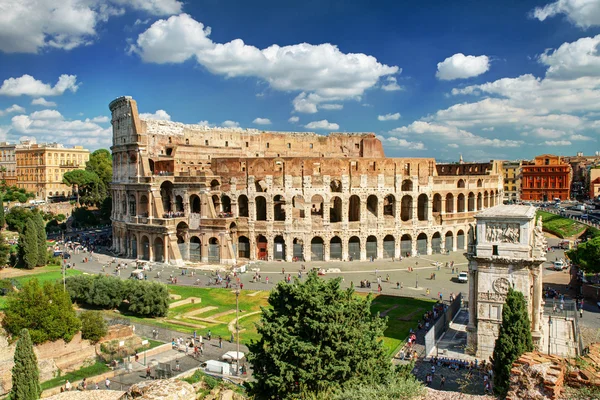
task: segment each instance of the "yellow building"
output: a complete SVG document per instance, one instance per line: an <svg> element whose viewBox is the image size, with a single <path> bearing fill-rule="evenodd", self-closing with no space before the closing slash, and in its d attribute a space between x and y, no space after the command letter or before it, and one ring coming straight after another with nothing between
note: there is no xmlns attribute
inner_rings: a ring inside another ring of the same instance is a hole
<svg viewBox="0 0 600 400"><path fill-rule="evenodd" d="M504 161L503 164L504 192L504 201L511 201L516 202L521 200L521 196L522 161Z"/></svg>
<svg viewBox="0 0 600 400"><path fill-rule="evenodd" d="M70 197L72 193L72 187L62 183L64 173L77 169L84 169L89 159L90 151L80 146L75 146L71 148L67 148L60 144L55 143L49 144L39 144L29 141L23 141L15 148L17 179L17 186L35 194L36 198L47 200L51 198Z"/></svg>

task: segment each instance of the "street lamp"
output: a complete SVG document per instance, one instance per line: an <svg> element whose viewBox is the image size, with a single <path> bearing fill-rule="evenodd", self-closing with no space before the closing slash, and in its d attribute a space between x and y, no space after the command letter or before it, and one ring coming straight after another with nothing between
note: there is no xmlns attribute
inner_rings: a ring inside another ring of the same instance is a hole
<svg viewBox="0 0 600 400"><path fill-rule="evenodd" d="M551 352L551 336L552 320L550 315L549 317L548 323L549 325L548 344L548 353L550 356Z"/></svg>
<svg viewBox="0 0 600 400"><path fill-rule="evenodd" d="M239 375L240 367L240 361L239 356L240 352L239 333L239 316L238 318L239 310L239 297L240 293L239 282L236 287L235 293L236 297L236 322L235 326L236 332L236 344L237 348L236 359L236 374Z"/></svg>
<svg viewBox="0 0 600 400"><path fill-rule="evenodd" d="M418 272L416 275L416 283L415 288L418 288Z"/></svg>

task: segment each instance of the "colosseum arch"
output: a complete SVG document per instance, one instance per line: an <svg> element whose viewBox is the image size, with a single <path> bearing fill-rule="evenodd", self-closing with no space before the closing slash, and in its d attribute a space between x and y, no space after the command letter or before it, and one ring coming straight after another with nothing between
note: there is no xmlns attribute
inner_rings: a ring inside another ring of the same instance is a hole
<svg viewBox="0 0 600 400"><path fill-rule="evenodd" d="M440 213L442 210L442 198L440 194L436 193L433 197L432 208L432 212L435 213Z"/></svg>
<svg viewBox="0 0 600 400"><path fill-rule="evenodd" d="M222 212L221 206L221 202L220 197L216 194L215 193L212 197L212 201L214 208L215 212L218 214Z"/></svg>
<svg viewBox="0 0 600 400"><path fill-rule="evenodd" d="M462 193L461 192L458 196L457 201L457 212L465 212L465 195Z"/></svg>
<svg viewBox="0 0 600 400"><path fill-rule="evenodd" d="M180 212L184 212L183 199L181 195L177 195L175 198L175 211Z"/></svg>
<svg viewBox="0 0 600 400"><path fill-rule="evenodd" d="M401 189L402 191L407 192L413 191L413 184L412 180L407 179L402 182Z"/></svg>
<svg viewBox="0 0 600 400"><path fill-rule="evenodd" d="M413 200L412 196L408 195L404 195L401 200L401 220L404 221L408 221L412 219L413 209Z"/></svg>
<svg viewBox="0 0 600 400"><path fill-rule="evenodd" d="M196 236L192 236L190 239L189 252L190 250L190 261L196 262L200 262L201 260L201 242L200 238Z"/></svg>
<svg viewBox="0 0 600 400"><path fill-rule="evenodd" d="M156 237L153 244L154 261L159 262L165 262L164 255L164 243L162 238L160 237Z"/></svg>
<svg viewBox="0 0 600 400"><path fill-rule="evenodd" d="M190 196L190 201L189 199L191 213L200 214L201 210L201 201L199 196L194 194Z"/></svg>
<svg viewBox="0 0 600 400"><path fill-rule="evenodd" d="M208 242L208 262L213 263L219 263L221 259L220 248L220 244L218 238L214 237L211 237Z"/></svg>
<svg viewBox="0 0 600 400"><path fill-rule="evenodd" d="M256 196L255 199L256 217L256 221L266 221L267 219L267 210L266 201L265 197L261 196Z"/></svg>
<svg viewBox="0 0 600 400"><path fill-rule="evenodd" d="M316 236L311 239L311 261L324 261L324 239L318 236Z"/></svg>
<svg viewBox="0 0 600 400"><path fill-rule="evenodd" d="M453 213L454 211L454 195L450 193L449 192L446 196L446 208L445 212L448 213Z"/></svg>
<svg viewBox="0 0 600 400"><path fill-rule="evenodd" d="M142 259L148 261L150 260L150 244L148 236L144 235L141 238L140 242L142 249Z"/></svg>
<svg viewBox="0 0 600 400"><path fill-rule="evenodd" d="M389 194L384 198L383 205L383 213L384 217L387 216L395 217L395 197L393 194Z"/></svg>
<svg viewBox="0 0 600 400"><path fill-rule="evenodd" d="M330 260L342 260L343 249L342 248L342 242L341 238L337 236L333 236L330 241Z"/></svg>
<svg viewBox="0 0 600 400"><path fill-rule="evenodd" d="M273 199L273 217L275 221L285 221L286 216L286 212L285 205L286 205L285 198L281 195L276 195Z"/></svg>
<svg viewBox="0 0 600 400"><path fill-rule="evenodd" d="M465 235L463 230L459 230L456 235L456 242L457 240L456 247L457 249L462 250L465 248Z"/></svg>
<svg viewBox="0 0 600 400"><path fill-rule="evenodd" d="M421 194L418 198L418 205L417 214L418 220L422 221L426 221L428 219L428 215L429 201L428 196L425 194Z"/></svg>
<svg viewBox="0 0 600 400"><path fill-rule="evenodd" d="M483 197L483 204L485 208L488 208L489 204L489 195L488 191L485 191Z"/></svg>
<svg viewBox="0 0 600 400"><path fill-rule="evenodd" d="M320 195L314 195L311 199L311 217L314 219L322 219L323 217L323 213L324 201L322 196Z"/></svg>
<svg viewBox="0 0 600 400"><path fill-rule="evenodd" d="M228 195L222 194L221 197L221 204L222 212L227 213L231 213L231 199Z"/></svg>
<svg viewBox="0 0 600 400"><path fill-rule="evenodd" d="M266 237L263 235L259 234L256 239L257 252L257 256L258 260L267 260L268 255L268 251L267 249L268 245L268 241Z"/></svg>
<svg viewBox="0 0 600 400"><path fill-rule="evenodd" d="M249 217L249 213L248 198L246 195L240 195L238 198L238 216L241 217Z"/></svg>
<svg viewBox="0 0 600 400"><path fill-rule="evenodd" d="M475 210L475 196L473 192L470 192L468 195L468 211L470 212Z"/></svg>
<svg viewBox="0 0 600 400"><path fill-rule="evenodd" d="M401 256L410 256L412 253L412 239L411 235L407 234L405 234L401 236L400 243Z"/></svg>
<svg viewBox="0 0 600 400"><path fill-rule="evenodd" d="M132 194L130 195L129 196L129 215L134 216L138 215L137 214L136 203L136 199L134 195Z"/></svg>
<svg viewBox="0 0 600 400"><path fill-rule="evenodd" d="M169 181L166 181L161 184L160 188L160 192L164 211L167 212L173 211L171 205L171 204L173 197L173 183Z"/></svg>
<svg viewBox="0 0 600 400"><path fill-rule="evenodd" d="M342 192L342 184L340 180L334 179L333 179L330 184L330 190L331 192L340 193Z"/></svg>
<svg viewBox="0 0 600 400"><path fill-rule="evenodd" d="M348 252L349 260L360 260L361 249L360 248L360 238L356 236L353 236L349 238L348 243Z"/></svg>
<svg viewBox="0 0 600 400"><path fill-rule="evenodd" d="M293 252L292 256L295 261L304 261L304 247L303 240L299 238L294 238L292 243L293 247Z"/></svg>
<svg viewBox="0 0 600 400"><path fill-rule="evenodd" d="M445 250L448 251L452 251L454 247L453 242L454 238L453 237L453 233L452 231L448 231L445 235Z"/></svg>
<svg viewBox="0 0 600 400"><path fill-rule="evenodd" d="M495 199L494 195L495 196L493 189L490 193L490 207L494 207L496 204Z"/></svg>
<svg viewBox="0 0 600 400"><path fill-rule="evenodd" d="M377 237L373 235L371 235L367 237L366 242L366 253L367 259L372 260L378 259L377 258Z"/></svg>
<svg viewBox="0 0 600 400"><path fill-rule="evenodd" d="M348 221L351 222L360 221L361 219L361 209L360 211L361 202L360 197L356 195L352 195L349 200L348 217Z"/></svg>
<svg viewBox="0 0 600 400"><path fill-rule="evenodd" d="M210 184L211 188L211 191L216 191L220 190L220 184L219 180L215 179L213 179Z"/></svg>
<svg viewBox="0 0 600 400"><path fill-rule="evenodd" d="M292 219L297 219L306 217L305 216L305 203L304 199L301 195L297 195L292 198Z"/></svg>
<svg viewBox="0 0 600 400"><path fill-rule="evenodd" d="M286 245L284 237L282 235L278 235L274 237L273 244L273 258L274 260L283 261L286 259Z"/></svg>
<svg viewBox="0 0 600 400"><path fill-rule="evenodd" d="M457 188L465 188L465 181L463 179L459 179L457 183Z"/></svg>
<svg viewBox="0 0 600 400"><path fill-rule="evenodd" d="M331 198L330 203L330 210L329 214L330 220L331 223L340 222L342 221L342 201L340 197L336 196L335 196Z"/></svg>
<svg viewBox="0 0 600 400"><path fill-rule="evenodd" d="M483 208L483 206L482 193L478 193L477 196L477 210L482 210Z"/></svg>
<svg viewBox="0 0 600 400"><path fill-rule="evenodd" d="M383 239L383 258L394 258L395 256L395 237L392 235L386 235Z"/></svg>
<svg viewBox="0 0 600 400"><path fill-rule="evenodd" d="M379 200L377 196L375 195L369 195L367 198L367 202L366 206L367 210L367 218L372 218L376 219L378 216L378 204Z"/></svg>
<svg viewBox="0 0 600 400"><path fill-rule="evenodd" d="M426 255L427 253L428 242L428 238L426 234L422 232L417 237L417 251L419 255Z"/></svg>
<svg viewBox="0 0 600 400"><path fill-rule="evenodd" d="M238 237L238 258L250 259L250 242L248 237L242 235Z"/></svg>
<svg viewBox="0 0 600 400"><path fill-rule="evenodd" d="M431 244L432 248L432 252L436 254L441 253L442 247L442 238L440 232L436 232L432 235Z"/></svg>

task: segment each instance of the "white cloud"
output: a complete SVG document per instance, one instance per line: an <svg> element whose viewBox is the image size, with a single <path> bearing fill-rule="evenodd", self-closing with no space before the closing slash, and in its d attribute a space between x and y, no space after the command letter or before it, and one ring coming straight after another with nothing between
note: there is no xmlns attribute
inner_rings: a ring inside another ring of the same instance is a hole
<svg viewBox="0 0 600 400"><path fill-rule="evenodd" d="M84 120L67 120L57 110L41 110L28 115L18 115L11 118L11 125L8 133L13 141L24 136L32 137L36 139L37 143L50 142L57 142L69 145L82 145L94 148L110 146L112 138L112 127L104 128L88 119Z"/></svg>
<svg viewBox="0 0 600 400"><path fill-rule="evenodd" d="M11 53L36 53L45 48L56 48L68 50L92 43L97 37L96 29L99 24L107 21L113 16L123 15L127 9L159 16L173 15L181 12L183 2L174 0L68 0L64 1L48 0L21 0L17 1L0 0L0 51Z"/></svg>
<svg viewBox="0 0 600 400"><path fill-rule="evenodd" d="M504 140L493 138L489 138L478 136L470 132L458 128L454 126L450 126L430 123L425 121L416 121L409 125L393 129L389 134L399 136L408 136L413 139L416 135L434 140L450 141L454 142L459 141L465 146L488 146L497 148L508 147L520 147L525 142L516 140Z"/></svg>
<svg viewBox="0 0 600 400"><path fill-rule="evenodd" d="M224 120L221 125L224 127L231 128L239 128L240 126L240 124L238 122L230 120Z"/></svg>
<svg viewBox="0 0 600 400"><path fill-rule="evenodd" d="M343 105L341 104L323 104L319 106L319 109L330 110L339 110L343 109Z"/></svg>
<svg viewBox="0 0 600 400"><path fill-rule="evenodd" d="M540 128L542 127L534 129L531 133L531 135L543 138L554 139L560 138L566 135L566 132L558 130L542 128Z"/></svg>
<svg viewBox="0 0 600 400"><path fill-rule="evenodd" d="M489 59L486 55L478 56L466 56L461 53L457 53L437 64L437 68L436 77L441 80L448 80L463 79L477 76L482 74L489 70Z"/></svg>
<svg viewBox="0 0 600 400"><path fill-rule="evenodd" d="M203 126L211 127L215 127L217 125L212 123L211 123L207 120L202 120L197 123L197 124Z"/></svg>
<svg viewBox="0 0 600 400"><path fill-rule="evenodd" d="M386 80L387 82L388 83L382 85L382 89L385 91L398 91L403 90L403 88L397 84L397 80L396 78L392 76L388 76Z"/></svg>
<svg viewBox="0 0 600 400"><path fill-rule="evenodd" d="M16 104L13 104L13 105L3 110L0 110L0 116L1 116L12 113L24 113L26 109Z"/></svg>
<svg viewBox="0 0 600 400"><path fill-rule="evenodd" d="M54 103L56 102L48 101L42 97L38 98L36 98L32 100L31 104L33 105L37 105L45 107L54 107L58 104Z"/></svg>
<svg viewBox="0 0 600 400"><path fill-rule="evenodd" d="M539 56L539 61L548 67L545 77L560 80L576 79L580 77L600 77L600 34L593 37L585 37L571 43L564 43L557 49L553 51L548 50Z"/></svg>
<svg viewBox="0 0 600 400"><path fill-rule="evenodd" d="M319 103L353 99L358 101L365 91L376 86L382 77L399 73L399 67L381 64L375 57L360 53L342 53L337 46L327 43L316 45L305 43L285 46L273 45L263 49L247 44L239 38L226 43L216 43L209 39L212 30L185 13L157 21L138 37L135 44L129 50L136 53L146 62L159 63L180 63L193 58L211 73L228 77L253 77L267 82L272 89L287 92L300 92L303 96L295 100L294 105L297 112L315 113Z"/></svg>
<svg viewBox="0 0 600 400"><path fill-rule="evenodd" d="M293 116L288 119L288 122L293 123L295 123L299 122L299 117L297 116Z"/></svg>
<svg viewBox="0 0 600 400"><path fill-rule="evenodd" d="M339 125L336 123L331 123L326 120L321 120L319 121L315 121L311 122L304 126L308 129L325 130L339 130Z"/></svg>
<svg viewBox="0 0 600 400"><path fill-rule="evenodd" d="M447 145L449 146L447 147L454 148L459 148L460 146L458 144L452 143Z"/></svg>
<svg viewBox="0 0 600 400"><path fill-rule="evenodd" d="M107 116L99 116L92 118L91 121L97 123L108 123L110 120L111 119Z"/></svg>
<svg viewBox="0 0 600 400"><path fill-rule="evenodd" d="M569 139L573 141L594 141L597 140L591 137L579 134L574 134L570 136Z"/></svg>
<svg viewBox="0 0 600 400"><path fill-rule="evenodd" d="M568 20L575 25L582 28L588 28L594 26L600 26L600 2L596 0L559 0L542 7L538 7L533 10L533 16L541 21L559 14L565 14Z"/></svg>
<svg viewBox="0 0 600 400"><path fill-rule="evenodd" d="M266 118L262 118L258 117L253 120L254 125L255 124L260 125L270 125L271 123L270 119Z"/></svg>
<svg viewBox="0 0 600 400"><path fill-rule="evenodd" d="M557 141L547 141L543 142L543 145L550 146L570 146L572 143L570 141L566 140L559 140Z"/></svg>
<svg viewBox="0 0 600 400"><path fill-rule="evenodd" d="M9 78L5 80L0 88L0 95L13 96L29 95L34 97L45 96L55 96L62 95L65 91L69 90L74 93L78 90L77 77L74 75L68 75L64 74L60 76L56 84L52 87L51 85L36 79L30 75L25 74L17 78Z"/></svg>
<svg viewBox="0 0 600 400"><path fill-rule="evenodd" d="M401 117L400 113L387 113L389 114L382 115L378 115L378 120L380 121L384 121L397 120Z"/></svg>
<svg viewBox="0 0 600 400"><path fill-rule="evenodd" d="M377 136L382 142L383 145L387 147L398 148L406 150L426 150L425 145L421 142L411 142L401 138L393 137L389 137Z"/></svg>
<svg viewBox="0 0 600 400"><path fill-rule="evenodd" d="M494 131L495 129L495 127L486 127L481 129L484 131Z"/></svg>
<svg viewBox="0 0 600 400"><path fill-rule="evenodd" d="M153 113L140 113L139 115L140 119L145 120L164 120L171 121L171 116L164 110L160 109Z"/></svg>

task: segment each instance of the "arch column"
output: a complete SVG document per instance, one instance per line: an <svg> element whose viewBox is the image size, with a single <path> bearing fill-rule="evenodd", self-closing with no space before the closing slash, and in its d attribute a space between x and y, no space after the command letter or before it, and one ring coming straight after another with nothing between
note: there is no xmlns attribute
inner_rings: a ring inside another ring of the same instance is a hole
<svg viewBox="0 0 600 400"><path fill-rule="evenodd" d="M427 255L432 255L433 251L432 250L432 241L433 235L427 235L427 246L426 251Z"/></svg>
<svg viewBox="0 0 600 400"><path fill-rule="evenodd" d="M325 240L324 238L324 245L323 243L324 251L324 261L330 261L330 240Z"/></svg>
<svg viewBox="0 0 600 400"><path fill-rule="evenodd" d="M170 242L168 233L164 238L163 236L163 261L164 263L168 263L169 261L169 254L168 247Z"/></svg>
<svg viewBox="0 0 600 400"><path fill-rule="evenodd" d="M347 261L349 258L348 250L349 244L348 246L349 240L349 238L343 235L339 237L342 241L342 259L343 261Z"/></svg>
<svg viewBox="0 0 600 400"><path fill-rule="evenodd" d="M292 198L288 201L287 197L286 199L286 203L284 208L285 212L285 222L286 224L290 224L292 221L293 208L292 203L293 195ZM286 252L286 256L287 258L287 254Z"/></svg>
<svg viewBox="0 0 600 400"><path fill-rule="evenodd" d="M433 221L433 197L429 195L427 205L428 205L427 210L427 221L430 225Z"/></svg>
<svg viewBox="0 0 600 400"><path fill-rule="evenodd" d="M367 259L366 254L366 237L360 237L360 259L361 261L365 261Z"/></svg>
<svg viewBox="0 0 600 400"><path fill-rule="evenodd" d="M304 239L303 240L303 257L306 262L307 262L311 261L312 257L311 244L311 242ZM306 238L306 235L303 237Z"/></svg>
<svg viewBox="0 0 600 400"><path fill-rule="evenodd" d="M205 262L204 263L208 262L208 243L209 239L206 235L202 235L201 244L201 262Z"/></svg>
<svg viewBox="0 0 600 400"><path fill-rule="evenodd" d="M411 256L413 256L417 254L417 240L416 237L418 236L413 233L415 232L412 232L411 237Z"/></svg>
<svg viewBox="0 0 600 400"><path fill-rule="evenodd" d="M394 195L395 200L394 205L394 215L395 223L396 227L400 226L402 222L401 217L401 209L402 197L399 198L399 199L395 196ZM396 229L397 233L398 229Z"/></svg>
<svg viewBox="0 0 600 400"><path fill-rule="evenodd" d="M249 233L249 237L250 255L250 259L256 261L257 259L257 244L255 238L256 234L251 230Z"/></svg>
<svg viewBox="0 0 600 400"><path fill-rule="evenodd" d="M383 259L383 237L385 236L379 236L381 237L377 237L377 259Z"/></svg>
<svg viewBox="0 0 600 400"><path fill-rule="evenodd" d="M266 200L266 218L267 222L273 222L274 218L273 208L274 206L273 198L269 196ZM268 259L270 259L270 252L269 251L268 255Z"/></svg>
<svg viewBox="0 0 600 400"><path fill-rule="evenodd" d="M397 261L401 256L402 256L400 247L402 234L397 230L396 229L397 237L395 234L395 245L394 256Z"/></svg>
<svg viewBox="0 0 600 400"><path fill-rule="evenodd" d="M330 221L330 202L324 199L322 207L323 207L322 213L323 215L323 225L329 225Z"/></svg>
<svg viewBox="0 0 600 400"><path fill-rule="evenodd" d="M412 196L412 214L411 221L414 225L415 224L418 222L418 197Z"/></svg>
<svg viewBox="0 0 600 400"><path fill-rule="evenodd" d="M441 201L441 206L440 215L445 215L446 211L446 197L441 195L440 193L440 196L442 196Z"/></svg>
<svg viewBox="0 0 600 400"><path fill-rule="evenodd" d="M349 220L348 216L349 210L349 197L345 199L340 196L342 203L342 216L341 220L343 225L347 227Z"/></svg>
<svg viewBox="0 0 600 400"><path fill-rule="evenodd" d="M143 252L142 241L141 239L142 235L138 235L138 237L136 241L137 253L137 257L139 260L141 254L142 257L140 258L143 258Z"/></svg>
<svg viewBox="0 0 600 400"><path fill-rule="evenodd" d="M154 261L154 236L150 236L149 238L148 236L149 243L148 241L149 253L148 251L149 257L149 261Z"/></svg>
<svg viewBox="0 0 600 400"><path fill-rule="evenodd" d="M186 260L190 260L190 236L189 232L186 232L184 235L184 251L185 255L182 255L183 258L184 256Z"/></svg>
<svg viewBox="0 0 600 400"><path fill-rule="evenodd" d="M285 261L288 262L292 262L293 258L293 238L289 233L284 235L285 244L284 249L285 247ZM286 205L286 223L288 219L287 214L288 216L287 204ZM290 214L291 212L291 207L290 209Z"/></svg>

